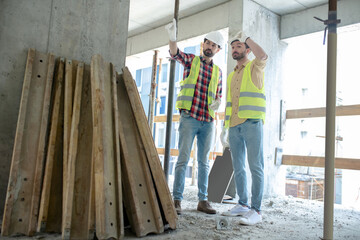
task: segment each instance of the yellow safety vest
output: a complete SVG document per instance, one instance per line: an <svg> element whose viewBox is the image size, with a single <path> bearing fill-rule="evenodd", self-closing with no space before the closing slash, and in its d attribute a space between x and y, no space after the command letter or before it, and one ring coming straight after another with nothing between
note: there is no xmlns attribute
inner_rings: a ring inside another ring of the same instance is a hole
<svg viewBox="0 0 360 240"><path fill-rule="evenodd" d="M188 77L180 82L180 91L177 97L176 104L176 109L182 109L191 110L192 103L196 85L200 69L200 57L196 56L193 60L191 66L190 73ZM208 106L214 101L215 101L217 90L219 75L219 67L214 64L213 67L212 74L208 90L207 98L208 102ZM214 111L208 108L209 113L212 118L216 117Z"/></svg>
<svg viewBox="0 0 360 240"><path fill-rule="evenodd" d="M251 76L251 65L252 61L245 66L240 91L239 103L238 118L262 119L265 123L266 104L265 89L264 85L260 90L253 84ZM230 118L232 113L231 90L231 81L234 74L234 71L229 74L227 81L227 88L228 90L227 95L227 99L225 117L225 127L229 129L230 123Z"/></svg>

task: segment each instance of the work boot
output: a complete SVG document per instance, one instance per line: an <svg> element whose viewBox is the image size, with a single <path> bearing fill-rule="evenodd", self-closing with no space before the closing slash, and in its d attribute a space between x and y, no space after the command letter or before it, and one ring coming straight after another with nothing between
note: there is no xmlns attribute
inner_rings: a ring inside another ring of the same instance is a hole
<svg viewBox="0 0 360 240"><path fill-rule="evenodd" d="M181 210L182 212L181 207L181 201L179 200L174 200L175 209L177 213L177 215L181 215Z"/></svg>
<svg viewBox="0 0 360 240"><path fill-rule="evenodd" d="M211 207L208 201L204 200L206 201L199 201L197 208L197 210L208 214L216 214L216 210Z"/></svg>

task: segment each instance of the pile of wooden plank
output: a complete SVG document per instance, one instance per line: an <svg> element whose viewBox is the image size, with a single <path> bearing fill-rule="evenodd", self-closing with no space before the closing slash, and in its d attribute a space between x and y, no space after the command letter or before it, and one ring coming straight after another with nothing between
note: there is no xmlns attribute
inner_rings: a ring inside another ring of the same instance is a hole
<svg viewBox="0 0 360 240"><path fill-rule="evenodd" d="M55 55L42 53L29 48L11 167L1 232L4 237L21 234L32 236L36 232L61 232L63 239L93 239L95 234L98 239L120 239L124 237L124 227L129 225L138 238L151 233L161 234L167 228L175 229L177 217L169 189L160 162L135 82L127 68L122 69L122 74L117 73L112 63L107 62L99 55L93 55L90 65L73 60L55 59Z"/></svg>

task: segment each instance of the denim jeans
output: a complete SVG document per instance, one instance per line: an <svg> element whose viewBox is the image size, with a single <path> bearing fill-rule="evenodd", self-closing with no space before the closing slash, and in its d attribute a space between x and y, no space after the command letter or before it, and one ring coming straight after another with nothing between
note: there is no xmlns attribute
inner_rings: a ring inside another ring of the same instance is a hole
<svg viewBox="0 0 360 240"><path fill-rule="evenodd" d="M245 158L247 153L248 162L252 178L251 197L251 208L260 211L261 209L261 203L263 195L264 181L264 175L263 171L264 167L263 148L263 125L262 120L256 119L249 119L242 123L229 129L229 143L231 152L233 168L234 168L234 175L236 187L239 198L239 204L249 206L248 202L247 181L245 166Z"/></svg>
<svg viewBox="0 0 360 240"><path fill-rule="evenodd" d="M214 131L215 127L214 122L199 121L193 118L186 112L182 110L178 132L179 130L179 154L175 168L175 175L173 187L173 196L174 200L182 200L185 182L185 175L186 169L190 156L191 150L195 136L197 136L197 150L198 172L198 195L199 201L207 200L208 177L209 171L209 155L214 136Z"/></svg>

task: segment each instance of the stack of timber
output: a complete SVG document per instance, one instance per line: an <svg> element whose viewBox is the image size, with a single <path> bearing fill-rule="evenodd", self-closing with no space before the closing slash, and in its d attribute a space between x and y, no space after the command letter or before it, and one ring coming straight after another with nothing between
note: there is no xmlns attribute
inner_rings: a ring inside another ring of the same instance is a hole
<svg viewBox="0 0 360 240"><path fill-rule="evenodd" d="M44 164L44 158L46 146L46 138L50 105L51 92L53 79L55 60L55 56L51 54L44 54L31 49L28 52L19 112L11 165L10 170L8 186L2 226L2 235L6 236L15 233L21 233L27 235L31 235L35 232L39 205L42 179L42 171Z"/></svg>
<svg viewBox="0 0 360 240"><path fill-rule="evenodd" d="M123 68L123 74L118 77L118 82L120 114L120 136L123 172L124 188L125 208L133 229L137 236L144 236L148 233L153 232L158 233L163 232L164 224L168 224L171 229L175 229L177 217L171 197L152 136L140 98L135 81L127 68Z"/></svg>
<svg viewBox="0 0 360 240"><path fill-rule="evenodd" d="M160 162L135 82L127 68L122 69L122 74L116 72L113 64L105 61L100 55L93 56L90 65L82 62L60 58L56 60L54 55L41 53L29 48L24 80L7 193L1 233L4 236L24 235L31 236L38 232L62 233L62 239L93 239L96 235L97 239L122 239L125 235L124 228L129 224L133 232L139 237L152 233L160 234L167 228L176 229L177 216Z"/></svg>

